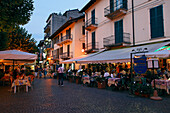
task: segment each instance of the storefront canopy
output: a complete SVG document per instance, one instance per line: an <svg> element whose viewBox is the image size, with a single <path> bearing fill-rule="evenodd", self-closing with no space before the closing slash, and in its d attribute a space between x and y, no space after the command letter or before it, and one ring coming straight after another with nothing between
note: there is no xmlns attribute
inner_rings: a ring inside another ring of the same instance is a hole
<svg viewBox="0 0 170 113"><path fill-rule="evenodd" d="M109 63L124 62L129 62L130 60L130 53L132 53L132 50L137 50L139 48L147 48L148 52L153 52L163 46L170 44L170 42L162 42L164 43L159 43L147 45L132 47L125 48L113 50L105 51L95 55L91 57L87 57L79 60L79 61L76 62L81 63Z"/></svg>
<svg viewBox="0 0 170 113"><path fill-rule="evenodd" d="M77 57L67 60L60 62L65 64L68 63L77 63L79 61L85 59L83 58L88 58L96 55L99 54L105 50L106 49L103 49L98 52L90 54L84 55L80 55L82 56Z"/></svg>
<svg viewBox="0 0 170 113"><path fill-rule="evenodd" d="M30 53L24 52L17 50L7 50L5 51L0 51L0 62L3 63L13 63L11 62L16 61L14 62L18 64L22 63L26 63L35 61L37 59L37 55Z"/></svg>
<svg viewBox="0 0 170 113"><path fill-rule="evenodd" d="M170 50L160 50L162 51L151 52L144 54L148 57L152 57L165 58L169 58L170 56Z"/></svg>

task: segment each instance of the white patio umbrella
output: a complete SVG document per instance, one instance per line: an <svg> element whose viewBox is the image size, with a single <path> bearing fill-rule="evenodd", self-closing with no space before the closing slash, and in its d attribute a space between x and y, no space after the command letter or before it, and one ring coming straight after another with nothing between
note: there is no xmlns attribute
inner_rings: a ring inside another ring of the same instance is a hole
<svg viewBox="0 0 170 113"><path fill-rule="evenodd" d="M37 59L37 55L30 53L17 50L7 50L5 51L0 51L0 59L9 60L36 60Z"/></svg>
<svg viewBox="0 0 170 113"><path fill-rule="evenodd" d="M162 51L152 52L146 53L144 54L148 57L155 57L162 58L166 58L170 57L170 50L160 50Z"/></svg>
<svg viewBox="0 0 170 113"><path fill-rule="evenodd" d="M5 51L0 51L0 63L4 63L4 64L6 63L8 65L12 65L13 63L13 68L15 63L18 64L22 64L31 62L31 63L35 61L37 59L37 55L30 53L17 50L7 50Z"/></svg>

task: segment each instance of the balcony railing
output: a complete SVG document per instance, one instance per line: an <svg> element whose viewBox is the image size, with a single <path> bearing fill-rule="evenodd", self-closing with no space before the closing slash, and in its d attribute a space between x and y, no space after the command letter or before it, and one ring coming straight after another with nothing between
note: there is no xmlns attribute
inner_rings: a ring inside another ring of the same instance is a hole
<svg viewBox="0 0 170 113"><path fill-rule="evenodd" d="M106 47L110 47L122 44L124 43L125 44L130 44L131 43L130 40L130 34L128 33L123 33L122 41L120 42L116 41L115 39L116 39L114 35L108 36L110 37L103 38L103 46ZM120 38L121 38L121 37L120 36Z"/></svg>
<svg viewBox="0 0 170 113"><path fill-rule="evenodd" d="M44 27L44 31L45 33L49 31L51 26L51 24L49 23Z"/></svg>
<svg viewBox="0 0 170 113"><path fill-rule="evenodd" d="M56 51L54 54L53 52L53 61L55 59L59 59L59 53L58 55Z"/></svg>
<svg viewBox="0 0 170 113"><path fill-rule="evenodd" d="M73 37L72 33L71 35L66 35L57 40L57 44L59 45L69 42L71 42L73 38Z"/></svg>
<svg viewBox="0 0 170 113"><path fill-rule="evenodd" d="M60 55L61 60L62 59L66 59L73 58L73 52L66 52L61 54Z"/></svg>
<svg viewBox="0 0 170 113"><path fill-rule="evenodd" d="M53 53L52 57L54 61L55 60L58 60L59 58L59 50L54 50Z"/></svg>
<svg viewBox="0 0 170 113"><path fill-rule="evenodd" d="M94 51L99 50L99 43L97 42L93 43L90 43L86 44L85 50L86 52L89 51Z"/></svg>
<svg viewBox="0 0 170 113"><path fill-rule="evenodd" d="M85 29L89 31L96 29L98 25L98 19L96 18L92 18L88 19L85 23Z"/></svg>
<svg viewBox="0 0 170 113"><path fill-rule="evenodd" d="M114 6L108 6L105 8L104 9L104 15L109 18L113 20L113 19L118 18L126 14L128 9L127 6L127 1L121 1L123 2L119 1L117 2L116 3L115 1Z"/></svg>

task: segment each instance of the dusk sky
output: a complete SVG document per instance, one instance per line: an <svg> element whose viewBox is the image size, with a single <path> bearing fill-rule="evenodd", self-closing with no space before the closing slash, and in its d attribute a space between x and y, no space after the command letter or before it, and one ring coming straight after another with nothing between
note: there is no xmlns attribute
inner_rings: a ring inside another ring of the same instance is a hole
<svg viewBox="0 0 170 113"><path fill-rule="evenodd" d="M46 24L46 21L48 17L51 13L57 13L61 12L63 14L66 10L73 9L77 9L77 7L80 11L84 5L90 1L88 0L34 0L34 4L35 10L34 8L33 15L32 14L31 19L29 23L24 26L29 33L33 35L31 36L36 39L37 43L38 44L40 40L42 40L44 36L44 32L43 30Z"/></svg>

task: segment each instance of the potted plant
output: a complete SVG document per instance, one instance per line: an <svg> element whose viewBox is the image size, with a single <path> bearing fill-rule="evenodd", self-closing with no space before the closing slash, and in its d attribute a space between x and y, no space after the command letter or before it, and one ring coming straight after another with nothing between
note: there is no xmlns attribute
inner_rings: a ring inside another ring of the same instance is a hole
<svg viewBox="0 0 170 113"><path fill-rule="evenodd" d="M98 84L98 88L100 89L104 89L106 87L105 78L103 77L97 77L96 80Z"/></svg>
<svg viewBox="0 0 170 113"><path fill-rule="evenodd" d="M144 84L146 85L141 85L140 90L140 95L144 97L150 97L150 94L152 94L153 90L151 85L149 84Z"/></svg>

